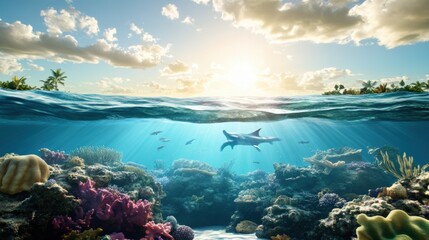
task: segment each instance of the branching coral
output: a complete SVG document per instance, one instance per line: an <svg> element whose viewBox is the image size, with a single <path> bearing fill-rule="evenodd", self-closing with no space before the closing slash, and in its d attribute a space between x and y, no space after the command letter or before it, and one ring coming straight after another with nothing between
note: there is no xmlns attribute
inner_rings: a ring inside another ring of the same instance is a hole
<svg viewBox="0 0 429 240"><path fill-rule="evenodd" d="M419 166L421 165L413 166L413 157L407 157L406 153L403 154L403 157L397 155L397 161L399 165L399 173L397 170L394 163L390 159L386 151L386 153L381 152L382 157L382 161L380 161L380 166L385 170L394 176L399 179L409 179L414 178L418 176L426 170L429 166L429 164L426 164L422 167Z"/></svg>
<svg viewBox="0 0 429 240"><path fill-rule="evenodd" d="M93 181L89 180L88 182L79 184L79 196L85 209L95 209L95 215L100 222L104 230L117 231L121 230L124 231L133 231L135 227L140 227L146 224L148 220L152 217L151 204L146 200L139 200L136 202L132 201L128 195L109 189L95 189Z"/></svg>
<svg viewBox="0 0 429 240"><path fill-rule="evenodd" d="M116 151L113 149L105 147L101 147L83 146L72 151L70 155L73 157L73 156L77 156L85 160L85 163L89 165L99 163L107 165L119 165L121 161L122 157L121 153Z"/></svg>

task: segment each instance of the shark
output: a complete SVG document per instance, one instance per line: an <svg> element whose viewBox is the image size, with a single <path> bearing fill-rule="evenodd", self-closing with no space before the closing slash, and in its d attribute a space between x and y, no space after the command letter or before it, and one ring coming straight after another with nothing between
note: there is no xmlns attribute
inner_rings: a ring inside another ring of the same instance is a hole
<svg viewBox="0 0 429 240"><path fill-rule="evenodd" d="M275 137L261 137L259 133L261 129L260 127L259 129L253 132L248 134L234 133L230 133L224 130L223 129L223 133L227 139L228 140L224 143L223 143L220 150L221 150L222 152L225 147L230 146L232 150L236 145L248 145L253 146L256 150L261 151L260 147L259 149L259 144L264 143L269 143L271 144L276 141L280 141L280 139Z"/></svg>

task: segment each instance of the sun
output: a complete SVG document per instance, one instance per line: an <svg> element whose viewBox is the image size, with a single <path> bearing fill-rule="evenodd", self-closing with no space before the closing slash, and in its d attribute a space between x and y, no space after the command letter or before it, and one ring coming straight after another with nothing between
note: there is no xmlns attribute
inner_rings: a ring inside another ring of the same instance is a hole
<svg viewBox="0 0 429 240"><path fill-rule="evenodd" d="M255 87L257 79L257 75L258 76L256 67L252 66L251 64L247 63L243 62L245 63L240 63L234 64L230 67L226 74L226 80L240 89L250 89Z"/></svg>

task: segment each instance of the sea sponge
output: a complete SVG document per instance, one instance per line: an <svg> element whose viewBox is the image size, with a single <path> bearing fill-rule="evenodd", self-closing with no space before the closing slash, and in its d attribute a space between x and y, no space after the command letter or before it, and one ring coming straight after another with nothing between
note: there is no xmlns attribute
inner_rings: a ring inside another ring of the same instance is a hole
<svg viewBox="0 0 429 240"><path fill-rule="evenodd" d="M387 188L387 196L389 196L393 199L397 200L398 199L406 199L407 197L407 192L406 188L402 186L402 185L398 183L394 183L392 186Z"/></svg>
<svg viewBox="0 0 429 240"><path fill-rule="evenodd" d="M257 224L251 221L247 220L242 220L236 227L236 232L239 233L246 234L255 233L256 229L258 226Z"/></svg>
<svg viewBox="0 0 429 240"><path fill-rule="evenodd" d="M43 183L47 181L50 173L49 171L49 167L45 161L39 157L32 154L33 155L11 156L3 160L0 165L0 192L12 195L21 192L30 190L34 183L39 182L43 182Z"/></svg>
<svg viewBox="0 0 429 240"><path fill-rule="evenodd" d="M429 220L416 216L410 216L405 212L401 210L392 210L386 218L379 216L369 217L364 214L359 214L357 217L357 221L361 226L355 230L359 240L363 240L378 239L382 240L393 239L403 239L422 240L429 239Z"/></svg>

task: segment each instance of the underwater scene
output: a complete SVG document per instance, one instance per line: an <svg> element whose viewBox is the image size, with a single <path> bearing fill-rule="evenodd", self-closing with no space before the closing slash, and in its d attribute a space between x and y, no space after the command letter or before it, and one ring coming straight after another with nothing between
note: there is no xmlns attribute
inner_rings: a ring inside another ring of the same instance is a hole
<svg viewBox="0 0 429 240"><path fill-rule="evenodd" d="M383 239L407 235L408 239L428 239L429 219L429 172L427 172L429 151L429 93L414 93L400 92L351 96L333 96L317 95L271 98L267 97L215 98L148 98L57 92L0 90L0 205L0 239L170 239L182 240L201 239L353 239Z"/></svg>
<svg viewBox="0 0 429 240"><path fill-rule="evenodd" d="M0 240L351 240L429 240L429 0L68 0L0 0Z"/></svg>

